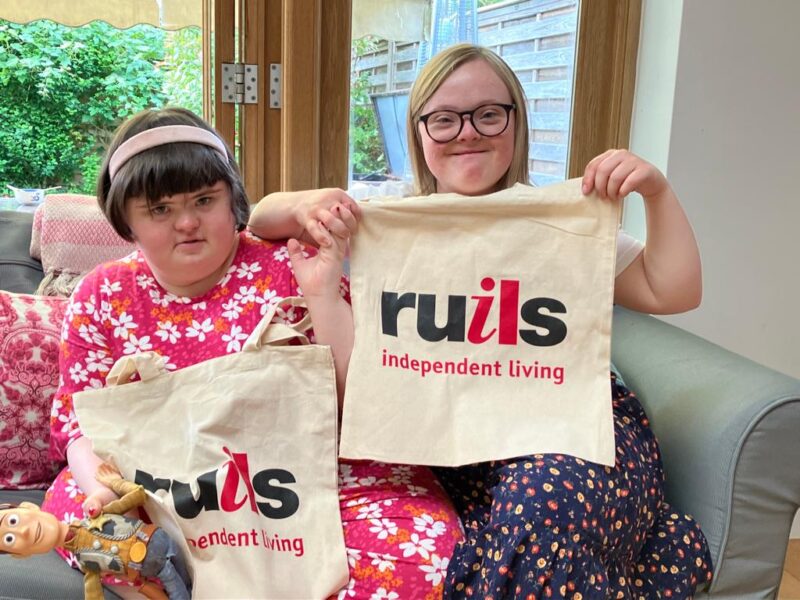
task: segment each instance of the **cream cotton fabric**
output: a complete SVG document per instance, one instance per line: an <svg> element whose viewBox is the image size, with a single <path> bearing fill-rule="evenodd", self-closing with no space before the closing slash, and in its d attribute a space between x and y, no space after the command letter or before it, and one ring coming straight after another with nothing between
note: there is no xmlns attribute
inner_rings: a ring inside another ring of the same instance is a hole
<svg viewBox="0 0 800 600"><path fill-rule="evenodd" d="M614 438L608 378L615 253L619 204L581 195L579 179L541 188L521 185L480 198L439 193L425 198L387 199L363 204L362 227L351 248L351 291L355 322L355 344L350 364L344 405L340 457L451 466L536 453L565 453L603 464L614 464Z"/></svg>

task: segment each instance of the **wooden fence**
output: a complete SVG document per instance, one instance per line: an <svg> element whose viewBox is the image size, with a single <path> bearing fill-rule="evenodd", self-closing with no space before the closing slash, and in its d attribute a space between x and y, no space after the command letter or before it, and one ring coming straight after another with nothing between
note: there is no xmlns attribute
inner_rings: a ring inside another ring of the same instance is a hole
<svg viewBox="0 0 800 600"><path fill-rule="evenodd" d="M538 185L564 180L566 174L577 21L578 0L511 0L478 9L478 43L495 51L511 66L520 80L527 96L530 131L529 168L531 179ZM376 50L355 59L354 70L358 75L364 73L369 77L370 93L374 95L393 93L410 88L417 73L419 43L384 42L379 43Z"/></svg>

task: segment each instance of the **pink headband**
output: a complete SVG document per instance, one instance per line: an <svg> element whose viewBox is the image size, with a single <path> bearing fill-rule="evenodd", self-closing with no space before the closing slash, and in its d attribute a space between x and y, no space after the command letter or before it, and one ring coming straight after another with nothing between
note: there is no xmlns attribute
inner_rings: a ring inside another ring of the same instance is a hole
<svg viewBox="0 0 800 600"><path fill-rule="evenodd" d="M215 135L209 131L200 127L184 125L170 125L148 129L133 136L120 145L114 152L109 162L109 178L113 180L114 176L121 166L134 156L150 148L166 144L178 142L191 142L206 145L217 151L227 163L228 157L224 143Z"/></svg>

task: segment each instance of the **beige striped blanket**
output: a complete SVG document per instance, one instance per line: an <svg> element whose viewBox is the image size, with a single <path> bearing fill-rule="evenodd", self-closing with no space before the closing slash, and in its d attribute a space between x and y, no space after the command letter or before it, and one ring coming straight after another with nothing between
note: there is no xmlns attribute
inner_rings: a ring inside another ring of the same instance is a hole
<svg viewBox="0 0 800 600"><path fill-rule="evenodd" d="M106 220L99 207L94 196L73 194L50 194L35 211L30 251L31 256L42 262L45 276L37 290L37 294L53 296L60 295L69 295L82 276L100 263L124 257L135 249L134 245L120 238Z"/></svg>

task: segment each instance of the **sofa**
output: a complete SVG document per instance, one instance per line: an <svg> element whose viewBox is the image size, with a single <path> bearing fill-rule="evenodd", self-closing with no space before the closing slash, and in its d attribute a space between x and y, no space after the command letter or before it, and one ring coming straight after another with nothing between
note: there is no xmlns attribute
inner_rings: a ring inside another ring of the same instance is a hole
<svg viewBox="0 0 800 600"><path fill-rule="evenodd" d="M46 555L35 556L25 560L17 560L7 556L0 556L0 598L63 599L71 598L82 599L84 594L82 574L68 567L64 561L53 552ZM8 211L0 211L0 290L26 294L33 294L44 275L41 263L30 256L30 246L33 218L31 213ZM27 501L41 503L45 490L24 490L0 489L0 504ZM119 598L116 594L105 589L105 598Z"/></svg>
<svg viewBox="0 0 800 600"><path fill-rule="evenodd" d="M714 580L697 598L751 600L776 597L793 518L800 505L800 469L796 466L800 451L800 381L767 368L651 316L615 308L611 359L627 386L636 391L648 413L661 445L667 482L666 499L678 510L694 515L709 540L714 567ZM52 553L20 562L0 555L0 598L83 598L82 577ZM42 277L41 265L29 256L32 215L0 211L0 290L32 294ZM0 490L0 502L41 501L44 490Z"/></svg>

